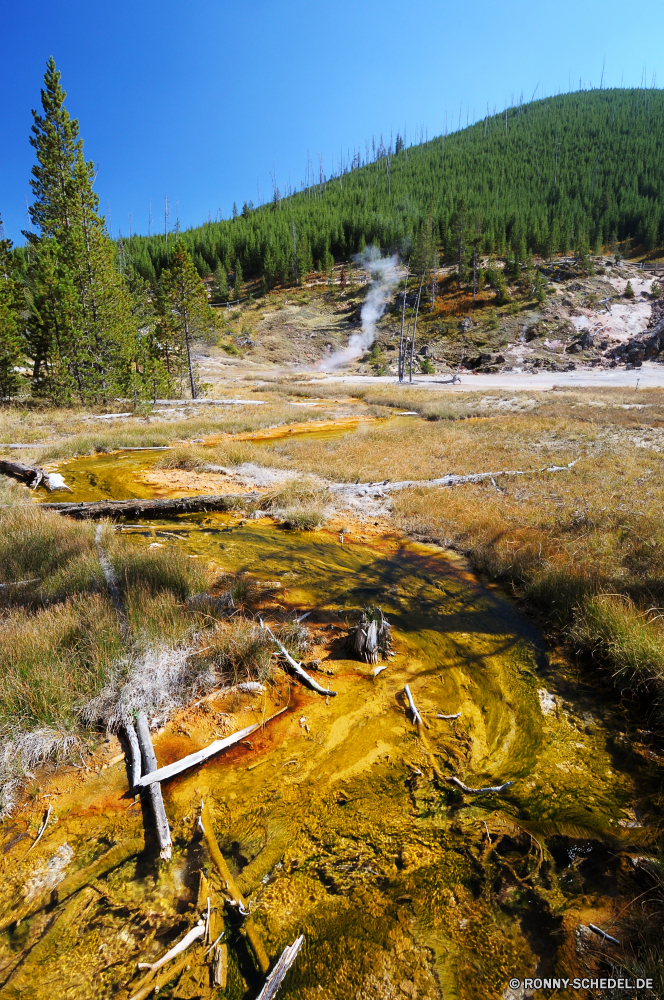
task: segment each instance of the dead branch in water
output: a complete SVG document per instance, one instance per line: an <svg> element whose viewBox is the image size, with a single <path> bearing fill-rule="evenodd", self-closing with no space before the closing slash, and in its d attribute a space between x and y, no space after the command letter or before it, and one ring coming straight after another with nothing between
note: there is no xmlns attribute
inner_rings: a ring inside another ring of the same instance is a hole
<svg viewBox="0 0 664 1000"><path fill-rule="evenodd" d="M170 860L172 851L171 837L162 797L161 787L158 781L153 781L147 786L152 809L160 851L160 857L164 860ZM149 726L145 712L139 712L136 721L136 728L143 759L144 767L147 774L157 771L157 763L150 735Z"/></svg>
<svg viewBox="0 0 664 1000"><path fill-rule="evenodd" d="M286 947L283 952L273 970L268 977L257 1000L272 1000L276 995L287 973L293 964L304 941L304 936L300 935L291 945Z"/></svg>
<svg viewBox="0 0 664 1000"><path fill-rule="evenodd" d="M244 920L242 932L247 939L253 951L261 971L266 974L269 968L269 960L249 912L246 902L220 850L214 833L207 803L201 802L199 825L205 839L211 859L219 871L222 881L222 887L228 903Z"/></svg>
<svg viewBox="0 0 664 1000"><path fill-rule="evenodd" d="M499 793L515 783L511 780L497 786L484 787L480 788L472 788L468 786L458 778L454 776L445 776L444 780L457 786L464 792L468 794L476 794Z"/></svg>
<svg viewBox="0 0 664 1000"><path fill-rule="evenodd" d="M190 960L187 955L179 960L177 963L153 979L151 975L147 978L150 980L132 996L129 1000L145 1000L154 991L156 996L161 989L180 974L186 967Z"/></svg>
<svg viewBox="0 0 664 1000"><path fill-rule="evenodd" d="M259 616L259 621L262 628L266 630L286 659L292 671L300 681L312 690L325 696L336 697L336 692L324 688L315 681L294 659L288 652L281 642L276 638L270 628L264 624Z"/></svg>
<svg viewBox="0 0 664 1000"><path fill-rule="evenodd" d="M436 714L435 718L446 720L452 720L456 719L460 717L462 713L458 711L458 713L448 715L442 714Z"/></svg>
<svg viewBox="0 0 664 1000"><path fill-rule="evenodd" d="M0 460L0 473L16 479L34 489L44 484L50 492L63 489L72 492L71 488L66 485L61 474L57 473L50 473L40 467L27 466L22 463L5 460Z"/></svg>
<svg viewBox="0 0 664 1000"><path fill-rule="evenodd" d="M206 929L206 925L204 921L200 920L197 925L193 928L177 943L159 959L154 963L138 963L138 968L142 970L148 970L153 973L183 952L195 941L204 935Z"/></svg>
<svg viewBox="0 0 664 1000"><path fill-rule="evenodd" d="M229 736L214 742L207 747L188 755L180 760L145 774L137 780L136 785L141 787L166 780L187 769L201 763L223 750L239 742L285 711L288 706L286 706L265 720L252 724Z"/></svg>
<svg viewBox="0 0 664 1000"><path fill-rule="evenodd" d="M621 942L604 931L600 928L593 924L589 922L589 929L602 938L615 944L622 948Z"/></svg>
<svg viewBox="0 0 664 1000"><path fill-rule="evenodd" d="M130 517L135 519L169 516L175 514L233 510L249 501L255 500L261 495L255 491L241 494L203 495L199 496L163 499L135 499L119 501L101 501L74 503L45 503L38 506L80 520L108 518L115 520L119 518Z"/></svg>
<svg viewBox="0 0 664 1000"><path fill-rule="evenodd" d="M413 718L413 721L419 726L426 726L414 702L409 686L405 684L405 691Z"/></svg>
<svg viewBox="0 0 664 1000"><path fill-rule="evenodd" d="M52 808L52 803L49 803L47 812L45 818L37 836L37 837L30 847L26 853L26 857L30 853L37 844L43 835L45 831L51 814Z"/></svg>

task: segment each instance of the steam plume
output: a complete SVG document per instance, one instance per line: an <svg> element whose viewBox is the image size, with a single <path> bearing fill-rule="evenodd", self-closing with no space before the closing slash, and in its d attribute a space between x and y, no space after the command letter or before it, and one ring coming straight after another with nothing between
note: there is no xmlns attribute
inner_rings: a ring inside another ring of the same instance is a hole
<svg viewBox="0 0 664 1000"><path fill-rule="evenodd" d="M379 248L370 245L362 255L358 255L355 259L371 273L371 284L361 310L361 331L351 334L347 347L334 353L331 357L324 359L319 366L323 371L329 371L345 363L359 357L370 348L375 338L376 324L385 312L392 290L402 276L402 270L398 265L397 256L381 257Z"/></svg>

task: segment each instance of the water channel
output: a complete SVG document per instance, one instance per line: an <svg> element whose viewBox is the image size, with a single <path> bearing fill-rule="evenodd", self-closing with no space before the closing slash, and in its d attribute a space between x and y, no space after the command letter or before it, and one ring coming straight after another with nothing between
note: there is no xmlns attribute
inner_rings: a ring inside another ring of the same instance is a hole
<svg viewBox="0 0 664 1000"><path fill-rule="evenodd" d="M154 850L133 856L69 900L4 929L0 945L3 980L0 997L129 997L137 961L153 961L179 934L196 901L199 872L212 867L196 827L201 798L209 804L217 840L245 895L271 960L301 933L305 943L279 994L285 1000L320 1000L404 998L463 1000L531 995L508 989L510 977L583 975L591 954L578 930L592 922L608 929L621 904L632 861L648 838L648 799L656 784L651 766L630 750L630 721L589 677L548 647L538 630L501 592L477 580L459 556L391 534L363 539L353 534L342 545L331 531L292 533L271 522L215 513L141 523L134 544L177 545L192 556L261 580L279 581L281 607L309 611L308 626L326 634L326 678L338 695L328 699L281 679L265 696L248 694L214 708L237 712L238 725L266 716L286 703L289 709L246 742L162 786L175 846L171 864L156 862ZM125 767L118 761L96 775L74 770L58 787L54 821L33 861L6 852L0 880L5 918L36 877L48 885L49 871L81 869L120 843L142 836L144 818L128 792ZM77 500L152 495L139 476L160 454L131 452L71 460L60 467ZM352 660L341 642L347 612L379 603L393 626L395 655L377 677L368 665ZM163 988L160 996L256 997L263 982L242 937L229 931L228 985L215 992L190 978ZM195 733L165 731L154 740L160 765L199 748ZM475 788L513 781L501 794L469 795L435 778L436 769ZM428 727L424 741L407 712L404 685L408 684Z"/></svg>

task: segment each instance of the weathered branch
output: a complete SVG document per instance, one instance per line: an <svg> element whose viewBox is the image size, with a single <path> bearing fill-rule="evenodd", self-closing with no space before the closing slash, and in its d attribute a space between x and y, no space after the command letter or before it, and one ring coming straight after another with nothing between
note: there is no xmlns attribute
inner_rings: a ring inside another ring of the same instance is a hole
<svg viewBox="0 0 664 1000"><path fill-rule="evenodd" d="M458 718L461 716L461 712L456 713L448 715L442 714L436 714L435 718L446 720L453 720Z"/></svg>
<svg viewBox="0 0 664 1000"><path fill-rule="evenodd" d="M468 794L476 794L499 793L515 783L512 781L508 781L500 785L496 786L477 788L472 788L468 786L458 778L454 776L445 776L444 780L457 786L464 792Z"/></svg>
<svg viewBox="0 0 664 1000"><path fill-rule="evenodd" d="M217 510L224 511L235 509L249 501L257 499L259 495L256 491L241 494L203 495L199 496L163 499L135 499L120 501L101 501L74 503L44 503L39 506L79 520L107 518L114 520L125 517L138 518L161 517L184 513L198 513Z"/></svg>
<svg viewBox="0 0 664 1000"><path fill-rule="evenodd" d="M189 962L189 957L185 956L172 966L154 978L148 977L148 982L140 988L129 1000L145 1000L153 991L157 996L160 989L178 976L185 968Z"/></svg>
<svg viewBox="0 0 664 1000"><path fill-rule="evenodd" d="M169 827L162 798L161 787L158 781L154 781L147 787L151 803L160 851L160 857L164 860L171 860L172 847ZM157 763L150 735L148 722L145 712L139 712L136 721L136 727L138 738L142 753L144 767L146 774L157 771Z"/></svg>
<svg viewBox="0 0 664 1000"><path fill-rule="evenodd" d="M413 721L419 726L423 726L425 725L421 716L414 702L409 686L405 684L405 691L413 718Z"/></svg>
<svg viewBox="0 0 664 1000"><path fill-rule="evenodd" d="M48 809L44 820L37 837L30 847L26 853L26 857L37 844L43 835L45 831L51 814L52 808L52 803L49 803Z"/></svg>
<svg viewBox="0 0 664 1000"><path fill-rule="evenodd" d="M273 970L268 977L257 999L258 1000L272 1000L276 995L287 973L293 964L304 941L304 936L300 935L291 945L286 947L283 952Z"/></svg>
<svg viewBox="0 0 664 1000"><path fill-rule="evenodd" d="M0 473L11 477L23 482L34 490L41 485L45 485L49 491L53 491L62 489L72 492L71 488L66 485L61 474L57 473L48 473L43 468L35 466L27 466L22 463L0 459Z"/></svg>
<svg viewBox="0 0 664 1000"><path fill-rule="evenodd" d="M264 721L252 724L229 736L214 742L207 747L188 755L180 760L145 774L137 780L136 785L141 787L166 780L208 759L214 755L246 738L258 729L285 711L288 706L286 706Z"/></svg>
<svg viewBox="0 0 664 1000"><path fill-rule="evenodd" d="M197 925L193 928L177 943L159 959L154 963L138 963L138 968L148 970L153 973L184 951L195 941L204 935L206 927L204 920L200 920Z"/></svg>
<svg viewBox="0 0 664 1000"><path fill-rule="evenodd" d="M292 671L302 683L314 691L325 696L336 697L336 692L324 688L315 681L294 659L288 652L281 642L275 637L270 628L263 623L261 618L259 617L260 626L265 629L278 647L286 659Z"/></svg>
<svg viewBox="0 0 664 1000"><path fill-rule="evenodd" d="M537 473L566 471L572 468L577 463L578 459L565 466L553 466L535 470L520 470L477 473L463 476L450 474L441 478L428 480L412 480L393 482L387 481L349 484L345 483L329 485L329 490L333 493L364 495L376 495L410 488L427 487L452 486L467 483L474 483L502 477L524 476Z"/></svg>
<svg viewBox="0 0 664 1000"><path fill-rule="evenodd" d="M591 923L588 925L589 929L602 938L622 947L621 942L604 931L595 925Z"/></svg>

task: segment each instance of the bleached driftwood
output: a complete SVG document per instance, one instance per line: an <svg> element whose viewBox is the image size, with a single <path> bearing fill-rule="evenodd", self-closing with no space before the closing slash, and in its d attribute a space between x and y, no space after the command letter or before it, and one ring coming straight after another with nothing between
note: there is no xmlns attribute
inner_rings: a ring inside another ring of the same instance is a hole
<svg viewBox="0 0 664 1000"><path fill-rule="evenodd" d="M336 692L324 688L315 681L294 659L288 652L281 642L276 638L270 628L264 624L259 616L259 621L262 628L266 630L272 639L279 648L293 672L301 682L314 691L325 696L336 697Z"/></svg>
<svg viewBox="0 0 664 1000"><path fill-rule="evenodd" d="M170 831L164 807L160 783L153 780L148 786L148 792L152 808L160 851L160 857L164 860L170 860L172 851ZM151 738L147 718L145 712L139 712L136 721L136 727L138 738L142 753L144 769L147 774L157 771L157 763Z"/></svg>
<svg viewBox="0 0 664 1000"><path fill-rule="evenodd" d="M138 963L138 968L144 970L148 970L153 973L176 957L188 948L196 940L204 935L206 927L205 922L201 920L177 943L159 959L154 963Z"/></svg>
<svg viewBox="0 0 664 1000"><path fill-rule="evenodd" d="M52 803L49 803L47 812L44 820L37 837L30 847L26 853L26 857L37 844L43 835L45 831L51 814L52 808Z"/></svg>
<svg viewBox="0 0 664 1000"><path fill-rule="evenodd" d="M287 973L293 964L304 941L304 936L300 935L291 945L286 947L266 981L257 1000L272 1000L276 995Z"/></svg>
<svg viewBox="0 0 664 1000"><path fill-rule="evenodd" d="M266 720L252 724L229 736L213 742L207 747L188 755L181 759L161 768L156 768L151 772L145 774L136 781L137 787L141 787L166 780L182 772L203 762L216 754L246 738L267 723L285 711L288 706L287 705Z"/></svg>
<svg viewBox="0 0 664 1000"><path fill-rule="evenodd" d="M444 780L457 786L464 792L468 794L476 794L499 793L515 783L511 780L497 786L484 787L480 788L472 788L468 786L458 778L454 776L445 776Z"/></svg>
<svg viewBox="0 0 664 1000"><path fill-rule="evenodd" d="M26 586L35 583L40 582L41 578L34 578L30 579L16 581L12 581L4 583L0 583L0 590L9 588L13 587L17 587Z"/></svg>
<svg viewBox="0 0 664 1000"><path fill-rule="evenodd" d="M132 719L126 718L123 727L130 750L130 757L132 790L136 790L141 774L141 756L140 747Z"/></svg>
<svg viewBox="0 0 664 1000"><path fill-rule="evenodd" d="M374 668L372 672L372 676L377 677L383 670L387 669L387 665L379 665Z"/></svg>
<svg viewBox="0 0 664 1000"><path fill-rule="evenodd" d="M406 694L411 712L413 717L413 721L418 725L425 726L424 722L416 706L409 687L406 684L404 689Z"/></svg>
<svg viewBox="0 0 664 1000"><path fill-rule="evenodd" d="M456 713L448 715L442 714L436 714L435 718L446 720L453 720L458 718L461 716L461 712Z"/></svg>
<svg viewBox="0 0 664 1000"><path fill-rule="evenodd" d="M621 942L604 931L600 928L593 924L589 922L588 928L602 938L622 947Z"/></svg>
<svg viewBox="0 0 664 1000"><path fill-rule="evenodd" d="M428 480L412 480L393 482L388 481L348 484L349 483L333 484L327 488L333 493L363 495L381 495L385 493L411 488L424 487L452 486L467 483L473 483L495 479L499 477L515 477L547 472L556 472L569 470L577 463L578 459L565 466L552 466L534 470L523 470L487 472L467 475L448 475L441 478Z"/></svg>
<svg viewBox="0 0 664 1000"><path fill-rule="evenodd" d="M189 513L198 513L217 510L224 511L231 510L258 498L258 492L250 492L242 494L207 495L164 499L135 499L116 501L109 500L75 503L42 503L39 507L78 519L92 519L109 518L113 520L126 517L134 518L170 516L174 514Z"/></svg>
<svg viewBox="0 0 664 1000"><path fill-rule="evenodd" d="M215 837L207 804L201 801L201 814L198 822L205 839L210 856L221 876L222 888L228 903L244 920L242 931L251 946L261 971L266 974L269 968L269 960L249 912L249 908L220 850Z"/></svg>

